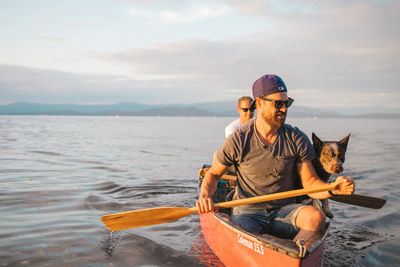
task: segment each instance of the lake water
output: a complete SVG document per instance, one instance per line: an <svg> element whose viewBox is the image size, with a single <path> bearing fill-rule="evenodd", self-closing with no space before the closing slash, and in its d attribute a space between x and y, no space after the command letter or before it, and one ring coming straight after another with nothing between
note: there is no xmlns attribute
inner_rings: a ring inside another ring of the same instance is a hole
<svg viewBox="0 0 400 267"><path fill-rule="evenodd" d="M202 164L211 162L212 154L224 139L224 128L233 118L179 117L116 117L0 116L0 266L220 266L220 262L209 250L202 237L198 215L191 215L176 222L110 233L102 224L100 217L105 214L155 207L170 206L193 207L197 198L197 173ZM323 140L339 140L351 132L344 174L355 177L357 193L387 198L387 204L380 210L368 209L330 201L335 216L331 223L330 233L325 243L326 247L324 266L400 266L400 204L400 144L399 140L400 120L288 118L288 123L300 127L309 137L313 131Z"/></svg>

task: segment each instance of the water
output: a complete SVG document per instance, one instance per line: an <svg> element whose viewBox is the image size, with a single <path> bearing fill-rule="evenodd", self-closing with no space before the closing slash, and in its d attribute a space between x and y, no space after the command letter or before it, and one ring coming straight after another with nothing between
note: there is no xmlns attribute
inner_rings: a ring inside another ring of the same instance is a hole
<svg viewBox="0 0 400 267"><path fill-rule="evenodd" d="M217 150L224 137L224 127L234 118L174 117L116 117L0 116L0 265L5 266L206 266L219 266L220 262L207 247L202 236L197 215L191 215L176 222L110 233L101 223L100 216L105 214L153 207L172 206L193 207L197 198L197 173L202 164L211 162L213 151ZM357 193L387 198L387 204L380 210L367 209L330 201L335 217L331 223L330 234L326 241L325 266L399 266L400 228L398 224L400 217L399 205L400 193L400 144L398 136L400 124L397 120L339 119L289 119L288 122L301 128L310 136L313 131L324 140L339 140L351 132L344 172L356 178Z"/></svg>

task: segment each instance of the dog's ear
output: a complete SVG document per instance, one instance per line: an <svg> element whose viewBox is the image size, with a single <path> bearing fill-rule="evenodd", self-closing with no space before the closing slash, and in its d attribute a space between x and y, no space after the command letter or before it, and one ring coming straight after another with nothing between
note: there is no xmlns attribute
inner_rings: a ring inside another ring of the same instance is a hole
<svg viewBox="0 0 400 267"><path fill-rule="evenodd" d="M339 144L344 148L344 151L346 151L348 142L351 134L350 134L344 138L340 141L339 140Z"/></svg>
<svg viewBox="0 0 400 267"><path fill-rule="evenodd" d="M322 144L322 142L313 131L312 133L312 137L313 145L316 146L321 146Z"/></svg>

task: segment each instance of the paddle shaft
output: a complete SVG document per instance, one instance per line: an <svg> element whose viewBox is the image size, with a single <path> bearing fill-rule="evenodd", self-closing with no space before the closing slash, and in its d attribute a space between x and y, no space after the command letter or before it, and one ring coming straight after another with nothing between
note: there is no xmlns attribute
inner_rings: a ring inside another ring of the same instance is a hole
<svg viewBox="0 0 400 267"><path fill-rule="evenodd" d="M131 211L120 213L105 215L100 218L109 230L114 231L138 227L147 226L169 222L175 221L181 218L189 215L198 212L196 207L189 208L179 207L162 207L158 208ZM308 194L331 190L333 190L340 184L336 182L327 185L305 189L301 189L290 191L271 194L243 199L225 202L215 204L215 208L226 208L243 205L258 203L273 200L293 197Z"/></svg>
<svg viewBox="0 0 400 267"><path fill-rule="evenodd" d="M379 209L383 207L383 206L386 202L386 199L377 197L358 194L354 194L350 195L335 195L330 198L330 199L334 201L352 205L375 209ZM232 175L224 175L220 178L227 180L236 181L236 177ZM199 176L203 176L205 175L207 170L202 168L199 172Z"/></svg>
<svg viewBox="0 0 400 267"><path fill-rule="evenodd" d="M336 189L339 182L334 182L336 183L331 183L323 186L313 187L305 189L299 189L290 191L275 193L267 195L260 196L242 199L235 200L231 201L218 203L214 205L217 208L227 208L236 206L245 205L268 201L280 199L293 197L315 193L320 192L332 190Z"/></svg>

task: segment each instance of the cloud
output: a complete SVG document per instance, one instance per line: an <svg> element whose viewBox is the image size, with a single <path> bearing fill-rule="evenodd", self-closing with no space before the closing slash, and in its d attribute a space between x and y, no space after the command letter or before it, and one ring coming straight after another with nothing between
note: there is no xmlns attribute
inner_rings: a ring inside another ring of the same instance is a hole
<svg viewBox="0 0 400 267"><path fill-rule="evenodd" d="M302 13L306 14L312 11L316 8L318 1L311 1L309 0L305 1L299 0L295 1L289 0L271 0L267 1L263 0L249 0L245 1L237 0L226 0L226 3L233 7L240 13L244 14L248 16L261 17L269 16L275 14L295 14Z"/></svg>
<svg viewBox="0 0 400 267"><path fill-rule="evenodd" d="M136 102L152 104L159 104L195 102L207 100L208 96L198 97L200 92L194 90L190 93L186 84L178 79L174 80L160 76L155 79L133 79L122 76L110 75L90 75L40 69L21 66L5 65L0 65L0 103L6 103L22 101L26 101L46 103L106 103L129 102ZM194 94L197 101L193 101Z"/></svg>
<svg viewBox="0 0 400 267"><path fill-rule="evenodd" d="M39 40L51 41L60 42L64 42L69 41L66 38L58 36L39 36L35 38Z"/></svg>
<svg viewBox="0 0 400 267"><path fill-rule="evenodd" d="M287 82L293 93L301 97L297 92L316 92L310 97L319 100L312 103L321 107L340 104L362 104L356 101L362 99L362 103L373 103L382 100L385 105L398 106L399 95L398 90L400 67L398 58L400 45L400 31L396 23L400 6L397 2L386 2L380 3L361 1L353 1L344 6L328 0L326 5L322 4L317 8L294 14L287 14L291 9L275 13L271 12L265 30L224 41L188 40L172 43L160 43L149 48L127 50L107 55L107 59L129 65L133 73L169 75L177 77L181 83L192 89L212 90L213 96L220 97L224 94L232 98L234 93L249 94L252 82L261 75L267 73L275 73L281 75ZM382 92L391 93L392 97L376 99ZM262 2L252 1L257 5L261 6Z"/></svg>
<svg viewBox="0 0 400 267"><path fill-rule="evenodd" d="M3 101L24 101L47 102L72 102L91 101L94 97L98 100L108 97L113 98L110 88L116 85L116 94L120 91L126 90L132 83L128 85L121 82L118 84L113 82L114 76L107 76L99 77L92 75L83 75L71 73L31 68L19 66L5 65L0 65L0 99Z"/></svg>
<svg viewBox="0 0 400 267"><path fill-rule="evenodd" d="M190 103L202 101L232 100L241 95L251 95L251 86L255 79L266 73L274 73L280 75L288 85L290 94L296 98L296 104L315 107L360 106L369 105L399 107L400 93L398 89L400 68L398 57L400 48L400 30L397 26L398 12L400 5L398 1L296 1L248 1L245 6L239 1L218 2L220 7L229 6L229 12L241 12L250 16L260 16L264 12L265 26L262 30L228 39L216 41L204 39L187 39L171 42L160 42L144 48L133 48L97 55L93 60L131 71L131 77L106 75L83 75L43 71L31 69L17 70L5 66L0 73L0 101L23 100L24 92L31 97L50 95L55 100L59 93L63 99L76 99L83 98L85 102L129 100L147 103L183 102ZM142 6L137 9L136 16L150 16L162 20L162 11L156 10L157 6ZM185 18L177 16L185 10L197 19L208 17L192 15L200 9L191 9L191 5L187 4L173 10L176 17L170 16L177 21ZM13 74L4 80L4 73ZM162 10L172 10L164 4ZM141 14L138 10L149 12Z"/></svg>
<svg viewBox="0 0 400 267"><path fill-rule="evenodd" d="M134 9L130 10L130 13L136 16L140 16L152 21L152 22L165 23L172 23L176 24L179 23L190 22L208 19L217 17L225 15L231 13L232 9L228 6L225 5L212 7L203 5L204 6L193 6L187 9L181 10L171 10L149 11L141 9Z"/></svg>

